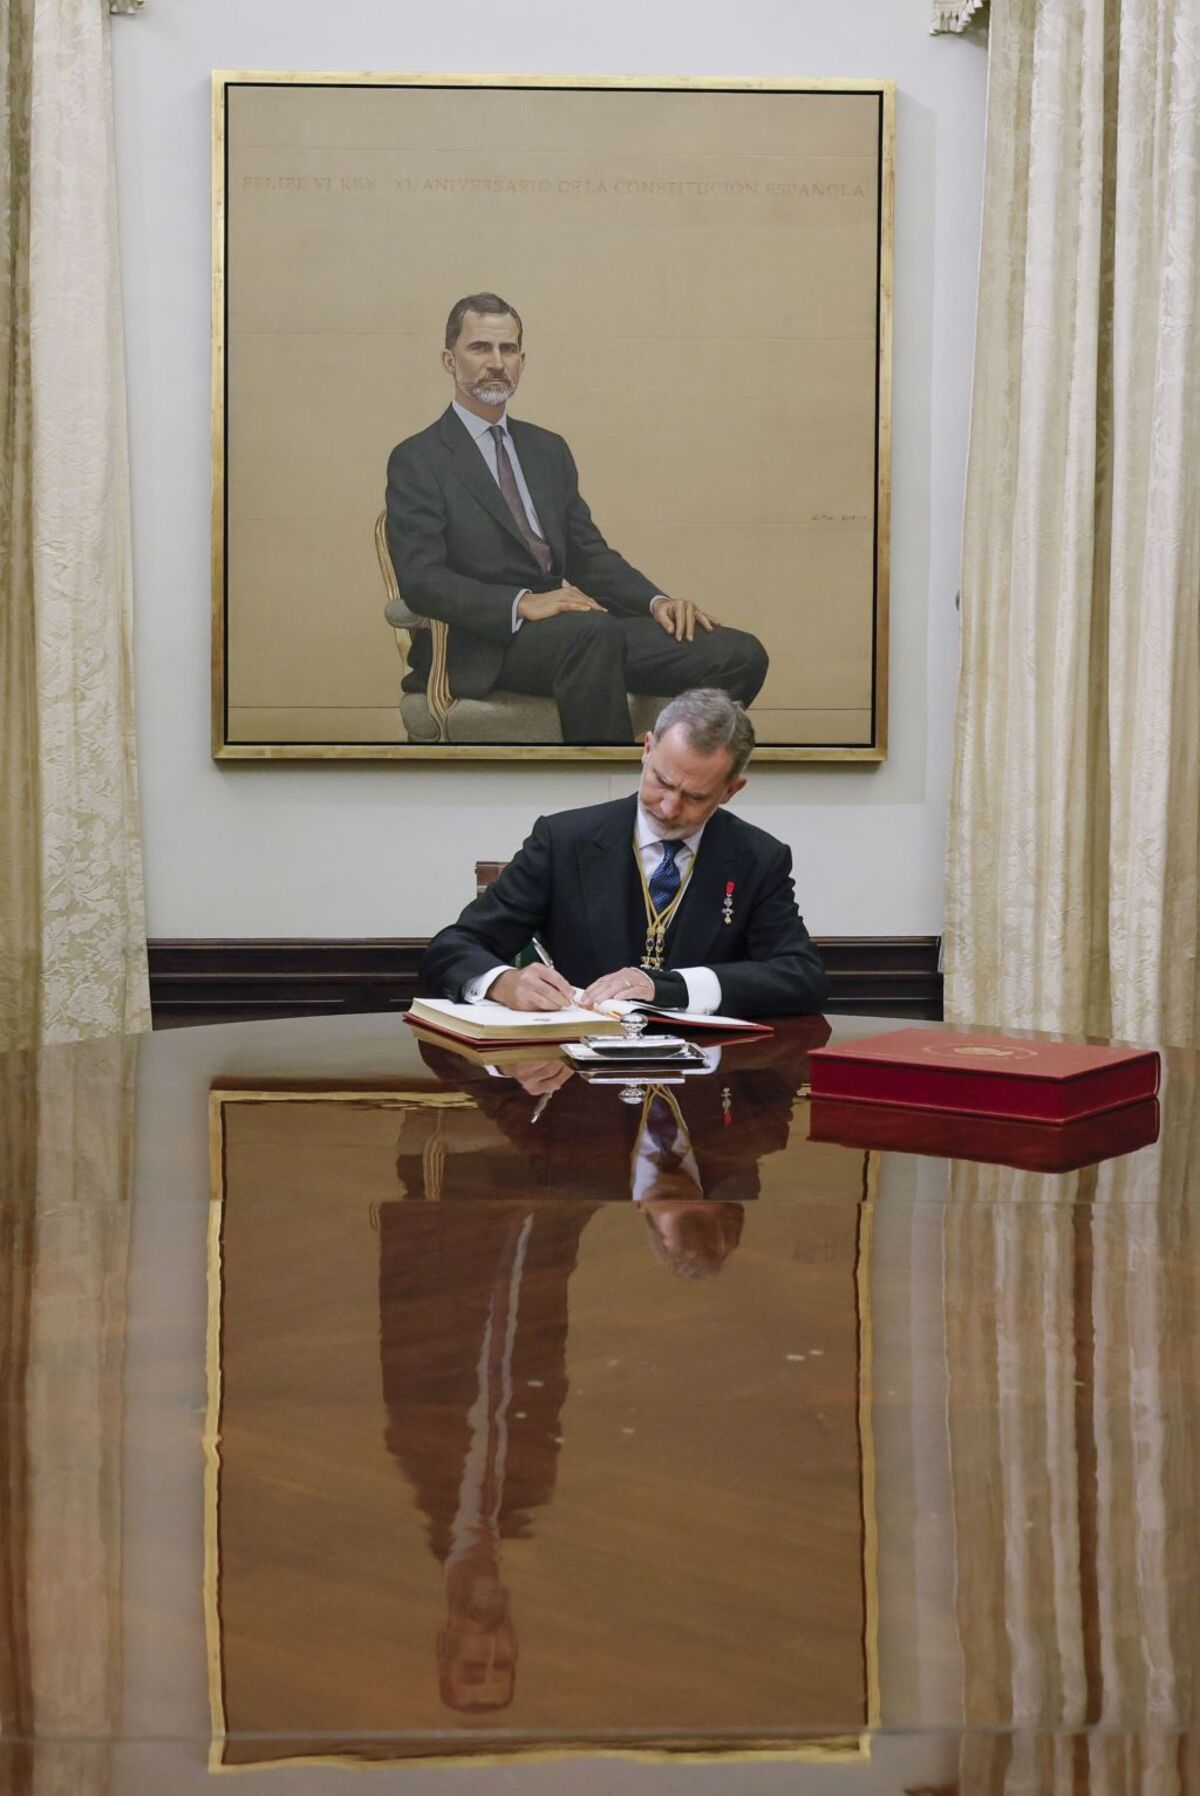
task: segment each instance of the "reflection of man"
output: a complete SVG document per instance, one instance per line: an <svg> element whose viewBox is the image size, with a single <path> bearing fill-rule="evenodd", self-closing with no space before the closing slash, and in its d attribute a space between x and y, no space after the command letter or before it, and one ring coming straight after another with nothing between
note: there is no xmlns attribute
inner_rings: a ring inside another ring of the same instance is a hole
<svg viewBox="0 0 1200 1796"><path fill-rule="evenodd" d="M749 705L766 678L767 654L754 636L718 624L687 599L670 597L607 545L579 491L575 463L563 438L506 414L525 364L520 316L493 292L458 300L448 318L442 362L454 381L454 397L443 417L393 450L388 466L387 527L389 546L403 598L413 610L449 625L449 680L455 696L481 697L494 687L555 698L565 743L629 743L631 735L626 693L669 694L704 685L718 686ZM426 631L414 642L408 690L425 687L431 652Z"/></svg>
<svg viewBox="0 0 1200 1796"><path fill-rule="evenodd" d="M480 1204L394 1202L380 1206L381 1349L387 1444L411 1481L428 1520L430 1548L444 1569L447 1615L436 1646L441 1697L451 1709L472 1712L504 1708L513 1700L518 1644L501 1565L502 1542L530 1534L535 1510L550 1501L556 1476L561 1408L566 1395L567 1288L591 1206L518 1203L502 1199Z"/></svg>
<svg viewBox="0 0 1200 1796"><path fill-rule="evenodd" d="M672 700L645 739L639 795L542 819L500 878L431 942L423 972L432 987L456 1000L477 1001L485 996L518 1009L555 1010L572 1002L572 988L585 988L583 1002L594 1005L618 997L748 1017L816 1011L827 993L825 972L796 907L786 845L721 808L742 788L755 735L744 711L720 691L696 691ZM555 965L506 966L536 932Z"/></svg>
<svg viewBox="0 0 1200 1796"><path fill-rule="evenodd" d="M442 1138L442 1153L433 1157L433 1190L429 1157L418 1149L408 1125L398 1141L397 1175L410 1197L434 1198L444 1213L448 1200L479 1199L488 1207L516 1197L559 1200L586 1220L599 1203L633 1201L648 1225L655 1255L682 1276L695 1277L718 1272L741 1238L744 1201L759 1196L756 1149L764 1151L763 1129L734 1141L724 1123L717 1086L708 1086L706 1101L687 1105L698 1127L695 1141L678 1096L661 1087L645 1091L637 1107L622 1103L613 1087L588 1087L562 1058L518 1063L491 1077L441 1048L421 1046L424 1056L444 1077L470 1093L479 1110L499 1124L506 1140L461 1155L452 1151L451 1129ZM774 1101L770 1134L773 1147L786 1143L792 1093L769 1075ZM687 1082L699 1100L702 1079ZM720 1049L709 1049L708 1056L719 1064ZM727 1103L733 1088L722 1086Z"/></svg>
<svg viewBox="0 0 1200 1796"><path fill-rule="evenodd" d="M828 1040L829 1024L815 1017L784 1025L777 1033L704 1050L711 1071L686 1075L681 1083L644 1088L636 1105L621 1101L621 1084L585 1082L557 1054L489 1070L449 1048L421 1041L421 1057L447 1086L463 1092L496 1129L495 1141L471 1153L453 1152L454 1111L445 1111L436 1192L442 1202L474 1198L493 1204L507 1197L566 1200L574 1207L635 1200L641 1203L699 1199L714 1208L756 1200L760 1190L759 1161L787 1147L796 1095L808 1078L808 1050ZM433 1196L409 1118L400 1136L397 1172L409 1194ZM668 1099L666 1107L650 1103L650 1094Z"/></svg>
<svg viewBox="0 0 1200 1796"><path fill-rule="evenodd" d="M675 1086L648 1085L637 1104L623 1103L617 1086L585 1085L559 1057L491 1070L451 1050L421 1041L421 1056L444 1083L470 1096L473 1106L415 1109L405 1115L398 1142L397 1173L408 1200L384 1203L379 1210L381 1351L388 1447L411 1480L429 1524L429 1546L443 1569L447 1612L436 1646L441 1699L455 1711L480 1712L508 1707L515 1689L518 1643L502 1562L504 1541L530 1536L536 1512L553 1497L567 1388L568 1289L583 1232L600 1202L623 1201L645 1218L653 1251L673 1271L690 1279L719 1272L741 1239L744 1202L759 1196L759 1158L786 1147L795 1095L808 1076L807 1049L826 1040L829 1026L815 1017L776 1035L705 1051L710 1069ZM494 1140L480 1142L479 1115L495 1126Z"/></svg>
<svg viewBox="0 0 1200 1796"><path fill-rule="evenodd" d="M741 1202L707 1202L692 1137L673 1091L665 1085L646 1088L632 1159L631 1194L646 1220L655 1252L677 1275L694 1278L718 1273L741 1239L744 1212ZM716 1070L720 1049L709 1050Z"/></svg>

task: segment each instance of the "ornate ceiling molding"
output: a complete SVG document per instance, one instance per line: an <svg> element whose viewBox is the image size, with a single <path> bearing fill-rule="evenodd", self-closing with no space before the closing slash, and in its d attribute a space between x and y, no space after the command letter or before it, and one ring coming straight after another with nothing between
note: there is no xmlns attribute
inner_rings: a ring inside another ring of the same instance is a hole
<svg viewBox="0 0 1200 1796"><path fill-rule="evenodd" d="M931 0L931 34L946 33L962 33L986 5L988 0Z"/></svg>

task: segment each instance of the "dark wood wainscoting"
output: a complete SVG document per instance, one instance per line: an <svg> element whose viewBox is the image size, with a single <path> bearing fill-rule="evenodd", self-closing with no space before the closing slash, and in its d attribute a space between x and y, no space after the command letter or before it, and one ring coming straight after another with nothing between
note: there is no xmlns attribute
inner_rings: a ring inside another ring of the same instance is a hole
<svg viewBox="0 0 1200 1796"><path fill-rule="evenodd" d="M266 940L158 940L149 942L150 985L155 1027L275 1017L386 1011L405 1008L419 990L419 966L427 942L423 939L290 939ZM831 1012L939 1019L943 1013L939 937L818 937L832 981Z"/></svg>

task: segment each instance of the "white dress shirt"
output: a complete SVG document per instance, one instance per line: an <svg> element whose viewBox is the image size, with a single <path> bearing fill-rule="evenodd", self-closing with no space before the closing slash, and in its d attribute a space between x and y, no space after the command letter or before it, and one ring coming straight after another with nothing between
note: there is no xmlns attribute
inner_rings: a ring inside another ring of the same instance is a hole
<svg viewBox="0 0 1200 1796"><path fill-rule="evenodd" d="M672 969L683 977L687 992L687 1009L702 1014L718 1012L722 997L718 972L710 967ZM647 882L663 859L661 839L639 801L636 820L636 840ZM479 1003L487 994L495 980L512 968L498 965L470 981L463 989L463 1002ZM705 826L682 839L674 862L682 875L686 874L698 850Z"/></svg>

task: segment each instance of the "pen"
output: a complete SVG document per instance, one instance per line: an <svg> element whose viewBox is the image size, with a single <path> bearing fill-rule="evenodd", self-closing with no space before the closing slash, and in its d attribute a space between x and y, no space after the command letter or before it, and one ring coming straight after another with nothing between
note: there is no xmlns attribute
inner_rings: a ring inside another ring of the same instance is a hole
<svg viewBox="0 0 1200 1796"><path fill-rule="evenodd" d="M539 936L535 933L531 938L531 946L542 964L551 970L555 970L553 961L548 951ZM572 999L578 1005L582 1003L583 993L582 988L572 988Z"/></svg>

